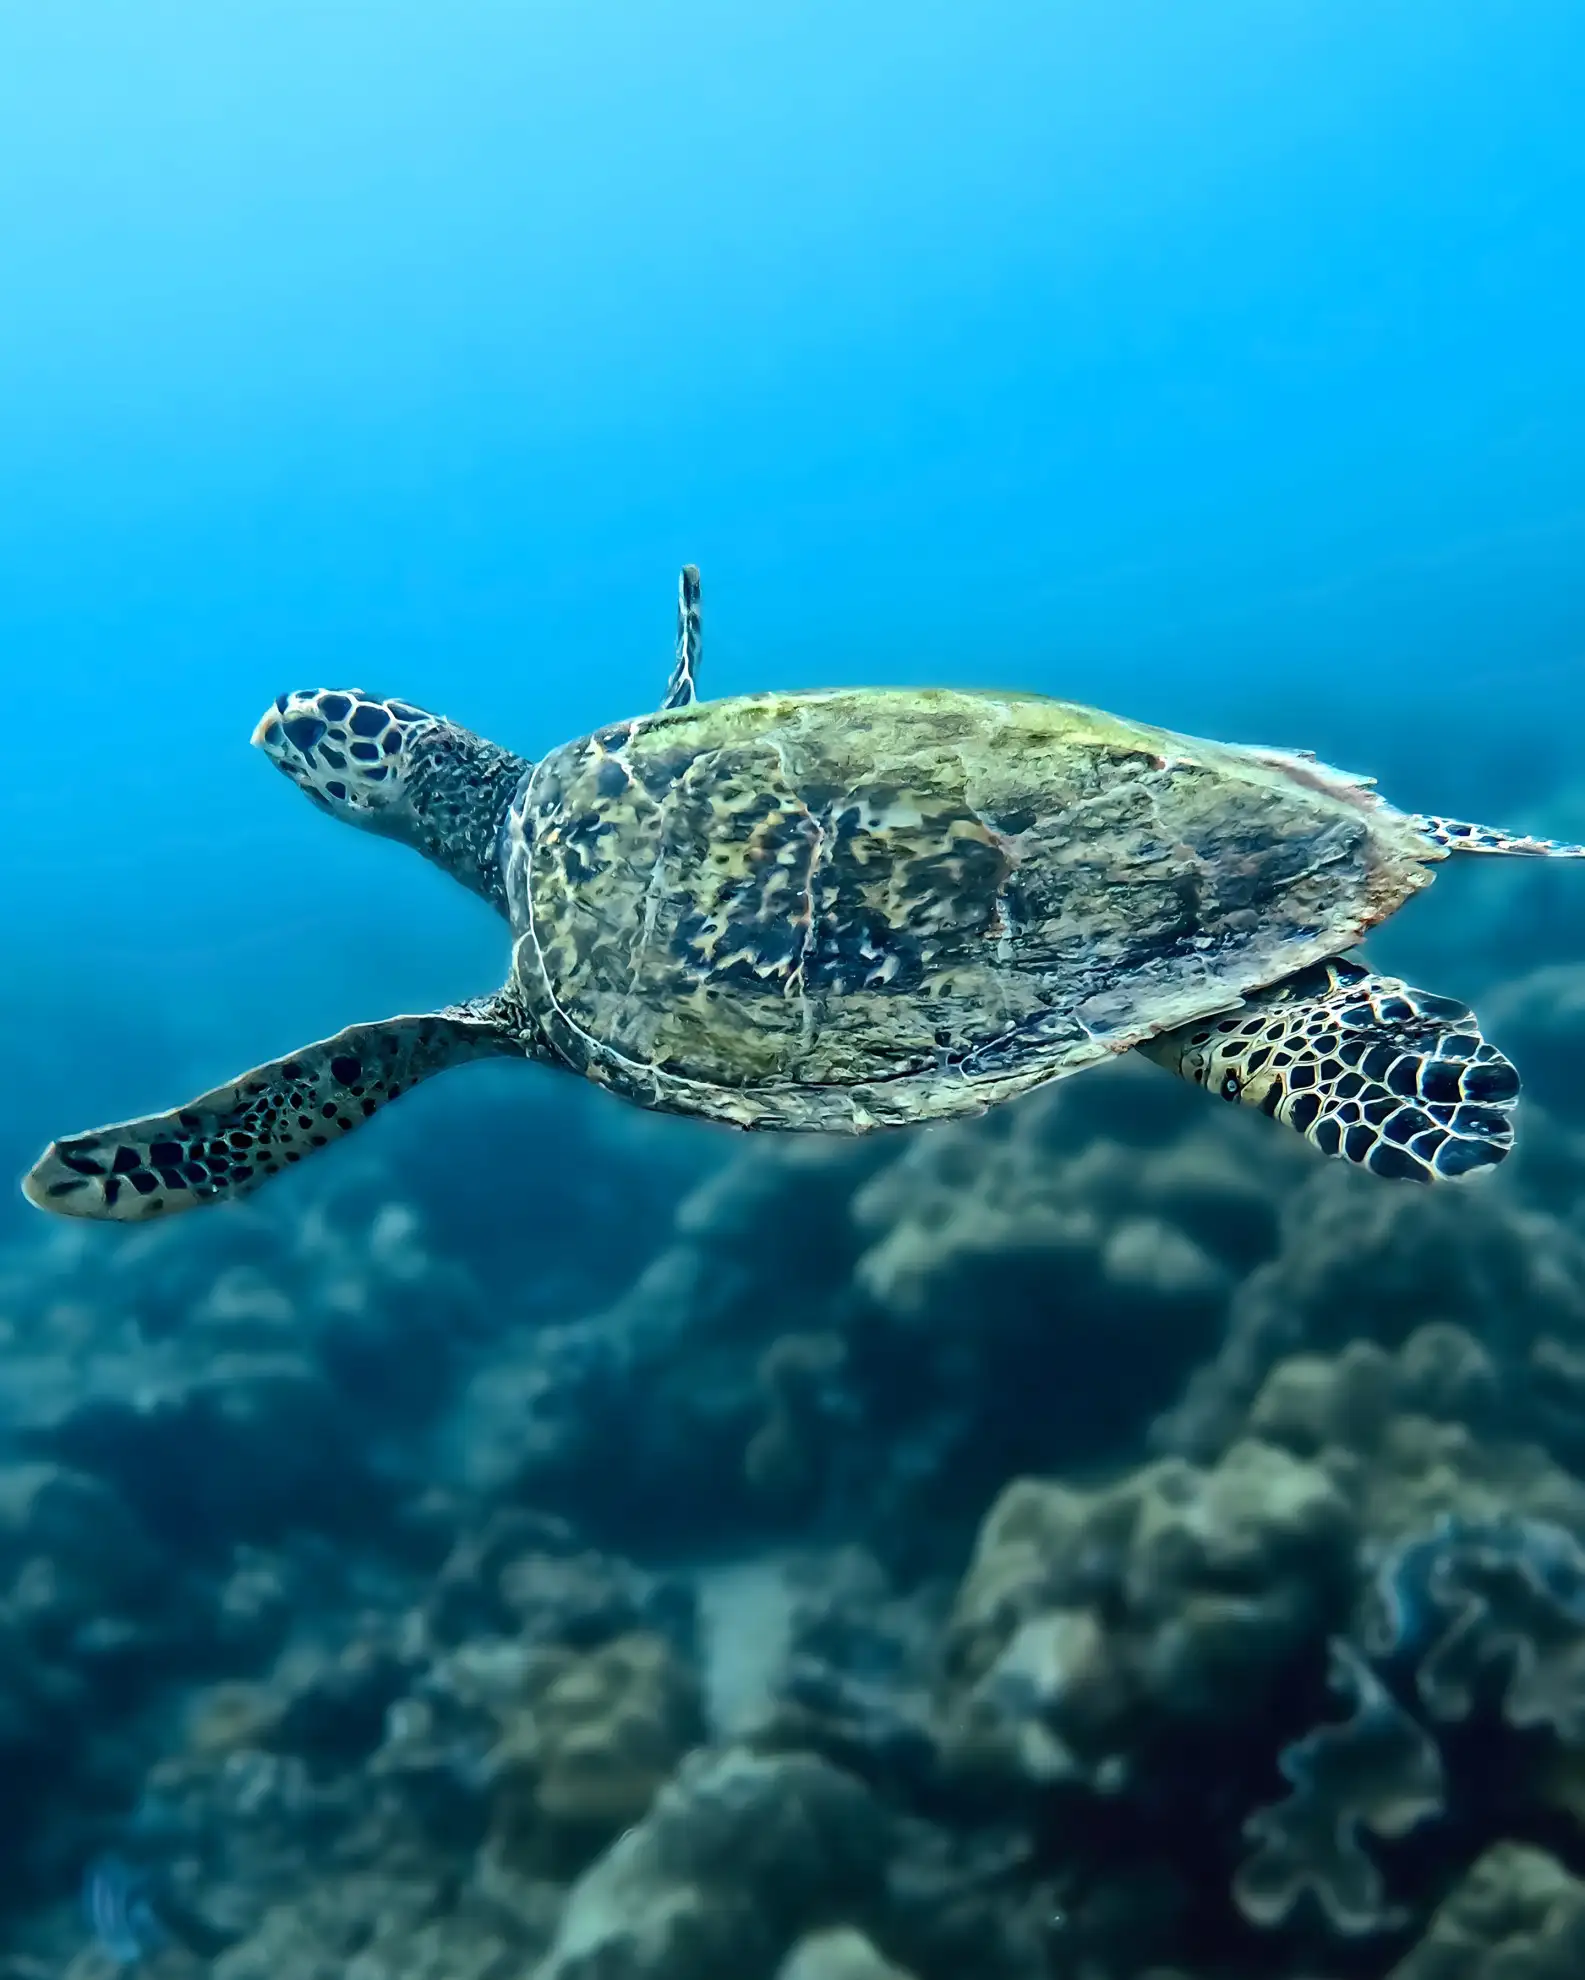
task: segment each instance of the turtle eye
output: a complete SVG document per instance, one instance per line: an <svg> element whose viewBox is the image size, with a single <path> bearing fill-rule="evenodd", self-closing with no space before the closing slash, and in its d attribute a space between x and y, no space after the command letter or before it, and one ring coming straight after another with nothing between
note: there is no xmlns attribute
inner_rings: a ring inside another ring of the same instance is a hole
<svg viewBox="0 0 1585 1980"><path fill-rule="evenodd" d="M1240 1099L1243 1089L1243 1082L1237 1073L1230 1071L1223 1075L1218 1088L1220 1097L1229 1102L1236 1102Z"/></svg>

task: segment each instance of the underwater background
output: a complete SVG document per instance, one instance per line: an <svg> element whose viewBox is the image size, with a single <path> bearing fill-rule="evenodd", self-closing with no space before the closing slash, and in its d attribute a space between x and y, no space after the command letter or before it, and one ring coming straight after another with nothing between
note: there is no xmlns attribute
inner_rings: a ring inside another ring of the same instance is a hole
<svg viewBox="0 0 1585 1980"><path fill-rule="evenodd" d="M1452 871L1369 945L1372 958L1470 1001L1527 1078L1521 1152L1488 1187L1442 1199L1359 1176L1141 1066L1085 1076L978 1121L858 1143L777 1141L644 1116L539 1068L458 1071L248 1204L144 1230L46 1223L11 1190L0 1221L0 1977L142 1971L170 1980L1571 1980L1585 1970L1585 871L1496 861ZM528 756L661 699L679 565L703 567L705 694L868 682L1033 688L1196 733L1316 749L1408 807L1585 838L1585 16L1566 0L1487 8L1267 0L1044 3L282 5L62 0L0 19L0 657L8 746L0 794L0 1016L8 1043L0 1168L17 1178L50 1136L161 1107L341 1025L493 989L508 946L490 911L405 851L315 816L246 745L280 690L356 684L436 708Z"/></svg>

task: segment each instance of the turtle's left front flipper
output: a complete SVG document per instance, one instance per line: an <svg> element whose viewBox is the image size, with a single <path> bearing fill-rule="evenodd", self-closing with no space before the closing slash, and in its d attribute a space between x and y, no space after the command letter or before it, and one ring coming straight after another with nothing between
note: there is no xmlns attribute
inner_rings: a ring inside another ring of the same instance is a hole
<svg viewBox="0 0 1585 1980"><path fill-rule="evenodd" d="M23 1181L23 1192L35 1206L64 1215L130 1222L241 1196L352 1129L402 1092L448 1067L487 1057L525 1054L524 1042L505 1007L491 999L474 1005L356 1025L274 1062L266 1063L170 1112L90 1131L52 1143Z"/></svg>
<svg viewBox="0 0 1585 1980"><path fill-rule="evenodd" d="M1472 1012L1453 1000L1427 994L1348 961L1334 959L1249 996L1239 1010L1164 1034L1138 1048L1149 1058L1231 1102L1252 1106L1300 1131L1317 1147L1383 1176L1425 1182L1453 1181L1499 1164L1512 1149L1519 1078L1512 1064L1483 1038Z"/></svg>

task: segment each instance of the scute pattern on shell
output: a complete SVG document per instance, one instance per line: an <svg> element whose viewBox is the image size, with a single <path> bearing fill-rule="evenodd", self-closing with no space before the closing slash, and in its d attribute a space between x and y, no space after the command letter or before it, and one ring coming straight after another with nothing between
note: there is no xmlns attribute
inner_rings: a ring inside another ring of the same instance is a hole
<svg viewBox="0 0 1585 1980"><path fill-rule="evenodd" d="M1242 993L1349 946L1424 881L1437 852L1356 781L1265 753L1195 742L1039 697L872 690L754 697L693 706L611 726L550 754L523 788L509 823L508 894L515 925L514 989L567 1064L648 1104L761 1126L851 1128L970 1112L1235 1002Z"/></svg>

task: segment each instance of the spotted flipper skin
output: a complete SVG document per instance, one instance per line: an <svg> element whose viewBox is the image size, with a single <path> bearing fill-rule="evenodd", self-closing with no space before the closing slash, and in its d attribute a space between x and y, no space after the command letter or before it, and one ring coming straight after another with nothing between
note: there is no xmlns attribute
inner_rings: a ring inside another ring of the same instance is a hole
<svg viewBox="0 0 1585 1980"><path fill-rule="evenodd" d="M1512 1064L1484 1038L1468 1008L1336 958L1251 995L1236 1011L1164 1034L1140 1048L1151 1059L1232 1103L1252 1106L1300 1131L1316 1147L1380 1176L1429 1183L1459 1180L1499 1164L1512 1149L1519 1078Z"/></svg>
<svg viewBox="0 0 1585 1980"><path fill-rule="evenodd" d="M1507 856L1585 859L1585 846L1545 839L1432 815L1418 815L1415 821L1424 836L1448 852Z"/></svg>
<svg viewBox="0 0 1585 1980"><path fill-rule="evenodd" d="M673 669L661 707L665 710L685 707L696 699L702 638L700 573L695 565L686 565L681 572L679 582L675 656Z"/></svg>
<svg viewBox="0 0 1585 1980"><path fill-rule="evenodd" d="M483 1057L524 1053L525 1045L492 1003L359 1024L242 1075L170 1112L74 1135L50 1145L22 1183L24 1193L35 1206L62 1215L114 1221L141 1221L246 1195L262 1183L349 1132L406 1089L451 1066Z"/></svg>

